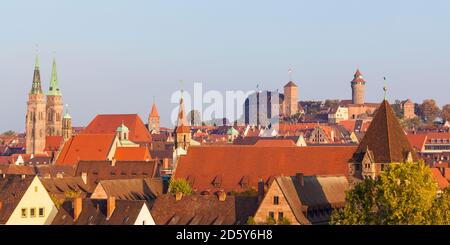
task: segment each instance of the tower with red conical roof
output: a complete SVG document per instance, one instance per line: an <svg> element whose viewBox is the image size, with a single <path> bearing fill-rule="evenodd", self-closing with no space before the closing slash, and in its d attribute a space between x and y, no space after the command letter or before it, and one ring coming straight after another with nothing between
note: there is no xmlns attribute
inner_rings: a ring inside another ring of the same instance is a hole
<svg viewBox="0 0 450 245"><path fill-rule="evenodd" d="M363 77L362 74L358 68L355 74L354 73L354 78L351 82L352 94L352 103L355 104L364 104L365 102L365 84L366 82Z"/></svg>
<svg viewBox="0 0 450 245"><path fill-rule="evenodd" d="M160 117L155 103L154 101L148 119L148 130L153 134L159 134L160 132Z"/></svg>

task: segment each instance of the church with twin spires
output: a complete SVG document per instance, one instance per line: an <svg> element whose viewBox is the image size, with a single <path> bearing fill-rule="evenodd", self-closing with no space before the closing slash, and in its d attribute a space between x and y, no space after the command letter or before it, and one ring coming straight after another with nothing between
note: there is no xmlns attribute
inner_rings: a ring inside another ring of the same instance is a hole
<svg viewBox="0 0 450 245"><path fill-rule="evenodd" d="M56 68L56 62L53 58L53 62L49 90L46 95L42 89L40 74L39 58L36 56L32 86L28 95L26 119L25 125L26 133L26 154L40 154L44 153L45 143L47 136L61 136L66 140L71 137L72 132L71 119L70 115L67 113L63 115L64 112L62 96L58 83Z"/></svg>

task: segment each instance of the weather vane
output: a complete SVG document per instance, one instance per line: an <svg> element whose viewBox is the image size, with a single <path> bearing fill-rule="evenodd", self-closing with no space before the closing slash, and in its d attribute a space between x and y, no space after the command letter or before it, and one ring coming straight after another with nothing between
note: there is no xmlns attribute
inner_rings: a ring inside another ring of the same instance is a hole
<svg viewBox="0 0 450 245"><path fill-rule="evenodd" d="M290 68L288 69L289 81L292 81L292 74L293 70Z"/></svg>
<svg viewBox="0 0 450 245"><path fill-rule="evenodd" d="M385 85L383 86L384 96L384 100L387 100L387 90L386 77L383 77L384 81L385 81Z"/></svg>

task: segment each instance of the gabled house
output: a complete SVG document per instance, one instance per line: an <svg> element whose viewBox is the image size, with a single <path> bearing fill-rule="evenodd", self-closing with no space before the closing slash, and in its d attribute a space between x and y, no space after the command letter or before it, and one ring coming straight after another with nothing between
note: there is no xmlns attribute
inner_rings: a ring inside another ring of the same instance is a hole
<svg viewBox="0 0 450 245"><path fill-rule="evenodd" d="M0 177L0 224L13 225L46 225L51 223L57 212L57 209L50 196L42 183L37 176L15 175L10 175L2 174Z"/></svg>
<svg viewBox="0 0 450 245"><path fill-rule="evenodd" d="M93 192L91 196L92 199L107 199L110 197L114 197L118 200L145 200L150 208L154 202L157 197L163 194L163 182L161 178L144 178L142 179L126 179L104 180L100 181Z"/></svg>
<svg viewBox="0 0 450 245"><path fill-rule="evenodd" d="M259 206L254 217L254 221L258 224L267 223L268 219L278 222L287 220L292 224L298 224L302 225L313 224L326 224L329 222L331 213L335 209L343 208L345 204L345 191L349 189L349 184L345 176L303 176L303 174L297 174L294 176L279 176L275 177Z"/></svg>

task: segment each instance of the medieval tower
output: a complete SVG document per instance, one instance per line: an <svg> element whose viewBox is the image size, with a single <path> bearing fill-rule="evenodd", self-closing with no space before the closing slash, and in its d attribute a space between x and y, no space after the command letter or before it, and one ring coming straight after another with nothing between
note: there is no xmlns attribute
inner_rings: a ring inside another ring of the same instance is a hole
<svg viewBox="0 0 450 245"><path fill-rule="evenodd" d="M155 103L153 102L152 108L148 118L148 130L153 134L159 134L160 132L160 117Z"/></svg>
<svg viewBox="0 0 450 245"><path fill-rule="evenodd" d="M72 119L67 110L66 108L66 112L62 120L62 134L64 141L66 141L72 137Z"/></svg>
<svg viewBox="0 0 450 245"><path fill-rule="evenodd" d="M36 57L34 73L31 91L29 92L27 105L26 122L25 128L26 130L26 154L36 154L43 153L45 148L46 126L46 99L45 95L42 90L41 83L39 65L39 61L38 57Z"/></svg>
<svg viewBox="0 0 450 245"><path fill-rule="evenodd" d="M290 116L294 115L299 112L298 111L298 88L296 84L292 81L289 81L284 87L284 115L286 116Z"/></svg>
<svg viewBox="0 0 450 245"><path fill-rule="evenodd" d="M185 150L189 147L191 140L191 135L189 123L187 122L185 110L184 105L184 101L181 93L181 95L178 116L177 120L177 124L174 131L175 131L175 148L181 148Z"/></svg>
<svg viewBox="0 0 450 245"><path fill-rule="evenodd" d="M53 63L49 91L47 95L46 113L46 136L62 136L62 121L63 107L62 96L58 84L55 59L53 59Z"/></svg>
<svg viewBox="0 0 450 245"><path fill-rule="evenodd" d="M354 78L351 82L352 94L352 104L364 104L365 102L365 85L366 81L364 80L362 75L358 68L354 76Z"/></svg>

